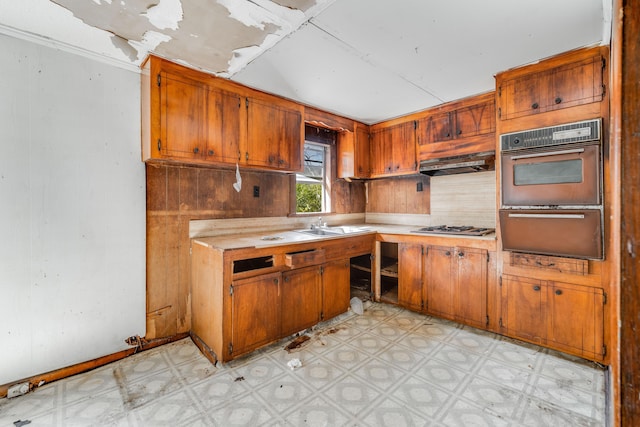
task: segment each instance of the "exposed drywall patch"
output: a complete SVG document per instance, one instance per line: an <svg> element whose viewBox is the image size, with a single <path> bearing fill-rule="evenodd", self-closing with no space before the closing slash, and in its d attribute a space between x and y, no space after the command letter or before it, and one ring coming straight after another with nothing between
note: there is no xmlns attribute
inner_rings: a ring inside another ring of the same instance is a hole
<svg viewBox="0 0 640 427"><path fill-rule="evenodd" d="M110 32L128 41L128 46L115 39L114 46L121 48L128 57L132 57L131 47L137 50L137 60L143 59L149 51L160 55L213 73L228 74L230 63L233 59L235 69L241 69L249 61L295 29L305 20L303 12L288 9L266 0L255 0L268 3L269 10L253 2L235 2L221 0L222 4L213 0L192 0L185 2L178 0L132 0L122 1L50 0L69 10L78 18L88 25ZM234 51L249 46L255 46L249 55L234 56ZM278 9L282 13L272 13L269 9ZM305 7L314 2L305 0ZM268 35L276 35L267 42Z"/></svg>
<svg viewBox="0 0 640 427"><path fill-rule="evenodd" d="M160 0L159 4L150 6L146 13L143 13L143 16L146 16L150 23L159 29L168 29L177 30L179 22L183 19L183 9L180 0Z"/></svg>
<svg viewBox="0 0 640 427"><path fill-rule="evenodd" d="M132 62L136 62L139 56L137 49L128 43L128 41L119 36L112 34L111 41L115 47L122 51Z"/></svg>
<svg viewBox="0 0 640 427"><path fill-rule="evenodd" d="M274 0L273 3L292 9L297 9L302 11L306 11L316 4L316 0Z"/></svg>
<svg viewBox="0 0 640 427"><path fill-rule="evenodd" d="M234 0L218 0L218 3L224 6L229 12L229 16L234 19L245 24L246 26L255 27L264 30L265 26L265 23L277 23L275 16L270 13L267 9L259 7L255 4L250 2L238 2Z"/></svg>

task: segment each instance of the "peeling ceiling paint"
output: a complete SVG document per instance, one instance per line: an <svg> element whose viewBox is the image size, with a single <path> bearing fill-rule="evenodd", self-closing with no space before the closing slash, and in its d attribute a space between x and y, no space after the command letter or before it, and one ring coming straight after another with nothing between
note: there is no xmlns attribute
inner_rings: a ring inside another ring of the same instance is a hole
<svg viewBox="0 0 640 427"><path fill-rule="evenodd" d="M375 123L460 98L492 90L496 73L569 50L589 45L609 43L611 29L612 0L539 0L534 1L493 0L486 2L473 0L189 0L0 0L0 32L13 35L23 31L26 38L40 37L57 47L66 46L79 53L112 59L114 63L137 66L151 53L268 92L367 123Z"/></svg>

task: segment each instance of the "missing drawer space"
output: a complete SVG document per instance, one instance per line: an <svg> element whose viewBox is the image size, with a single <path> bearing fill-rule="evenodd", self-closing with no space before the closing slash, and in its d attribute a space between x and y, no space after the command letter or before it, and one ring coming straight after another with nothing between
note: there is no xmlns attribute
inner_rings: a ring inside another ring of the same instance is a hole
<svg viewBox="0 0 640 427"><path fill-rule="evenodd" d="M265 256L261 257L253 258L237 260L233 262L233 274L238 273L260 269L273 267L274 263L274 259L273 256Z"/></svg>

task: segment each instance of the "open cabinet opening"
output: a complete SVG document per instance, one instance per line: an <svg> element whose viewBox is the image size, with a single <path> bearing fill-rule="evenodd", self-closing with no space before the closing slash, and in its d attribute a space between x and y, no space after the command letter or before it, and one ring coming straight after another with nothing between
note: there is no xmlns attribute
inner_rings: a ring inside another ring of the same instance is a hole
<svg viewBox="0 0 640 427"><path fill-rule="evenodd" d="M393 304L398 304L398 244L389 242L381 242L380 247L380 301Z"/></svg>

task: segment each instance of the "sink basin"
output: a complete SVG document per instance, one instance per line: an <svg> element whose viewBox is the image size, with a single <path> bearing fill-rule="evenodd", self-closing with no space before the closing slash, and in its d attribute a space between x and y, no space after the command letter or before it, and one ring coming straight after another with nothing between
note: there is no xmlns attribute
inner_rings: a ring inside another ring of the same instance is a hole
<svg viewBox="0 0 640 427"><path fill-rule="evenodd" d="M295 231L307 234L314 235L340 235L345 233L338 231L334 231L328 228L314 228L316 229L311 229L295 230Z"/></svg>
<svg viewBox="0 0 640 427"><path fill-rule="evenodd" d="M370 230L369 227L343 226L333 226L329 227L325 227L309 229L296 230L294 231L301 232L306 234L315 235L325 235L329 236L336 235L342 235L356 233Z"/></svg>

